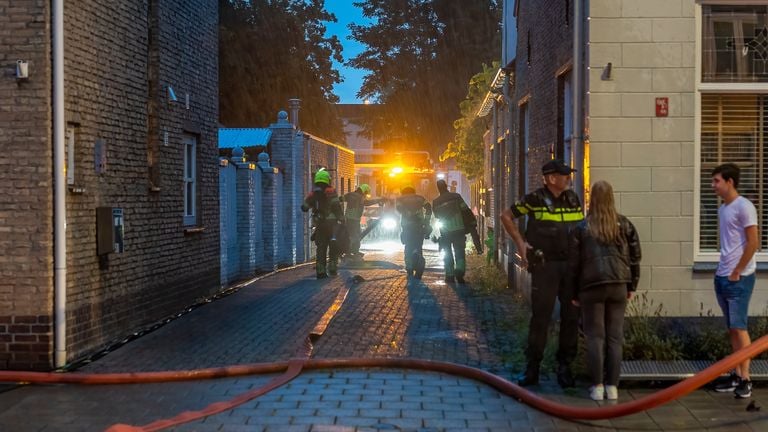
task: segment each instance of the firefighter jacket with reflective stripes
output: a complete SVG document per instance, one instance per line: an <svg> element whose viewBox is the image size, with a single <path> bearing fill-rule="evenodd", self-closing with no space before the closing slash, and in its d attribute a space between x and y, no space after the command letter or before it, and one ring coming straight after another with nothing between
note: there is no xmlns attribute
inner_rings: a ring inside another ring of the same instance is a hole
<svg viewBox="0 0 768 432"><path fill-rule="evenodd" d="M403 229L415 227L424 227L428 225L431 218L432 211L431 206L424 197L416 194L406 194L397 198L396 205L396 209L401 215L401 226Z"/></svg>
<svg viewBox="0 0 768 432"><path fill-rule="evenodd" d="M362 218L365 206L369 206L380 203L381 199L366 200L362 192L356 191L347 193L339 199L346 204L346 206L344 214L347 219L359 220Z"/></svg>
<svg viewBox="0 0 768 432"><path fill-rule="evenodd" d="M440 194L433 202L433 209L435 217L440 221L441 225L440 231L443 233L465 232L469 228L476 225L476 221L474 216L460 194L446 191Z"/></svg>
<svg viewBox="0 0 768 432"><path fill-rule="evenodd" d="M526 241L535 249L541 249L544 253L544 258L549 261L557 261L566 260L568 256L568 238L570 231L574 229L577 224L584 219L580 200L577 194L571 190L564 191L559 197L555 197L546 187L542 187L524 196L522 200L514 204L511 208L512 213L517 217L527 215L528 219L526 231Z"/></svg>
<svg viewBox="0 0 768 432"><path fill-rule="evenodd" d="M343 214L339 198L334 188L326 185L316 183L312 192L305 198L301 208L304 213L312 209L312 218L315 223L326 221L332 221L343 220Z"/></svg>

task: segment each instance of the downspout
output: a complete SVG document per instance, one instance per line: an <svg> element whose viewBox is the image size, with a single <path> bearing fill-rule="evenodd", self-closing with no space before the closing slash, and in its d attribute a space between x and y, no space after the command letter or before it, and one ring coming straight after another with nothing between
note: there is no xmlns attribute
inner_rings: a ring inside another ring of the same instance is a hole
<svg viewBox="0 0 768 432"><path fill-rule="evenodd" d="M307 170L306 173L307 182L305 183L306 191L301 191L303 192L299 198L303 200L304 196L312 191L313 187L313 181L311 161L311 143L306 135L302 133L301 136L305 149L305 157ZM311 238L310 240L312 226L311 225L311 217L306 217L305 231L306 233L304 243L304 262L309 262L311 257Z"/></svg>
<svg viewBox="0 0 768 432"><path fill-rule="evenodd" d="M64 103L64 27L63 0L53 0L52 9L53 15L52 32L53 54L53 114L54 174L54 317L54 367L59 368L65 365L67 360L66 343L66 270L66 198L64 158L65 154L64 131L65 116Z"/></svg>
<svg viewBox="0 0 768 432"><path fill-rule="evenodd" d="M575 168L579 169L575 175L575 191L584 199L584 192L588 186L584 184L584 171L585 163L584 159L585 155L584 148L584 128L583 83L583 72L584 68L583 57L584 48L583 45L584 19L583 6L586 0L576 0L573 4L574 9L573 46L572 96L573 104L572 134L573 154L574 165L579 163L582 165Z"/></svg>

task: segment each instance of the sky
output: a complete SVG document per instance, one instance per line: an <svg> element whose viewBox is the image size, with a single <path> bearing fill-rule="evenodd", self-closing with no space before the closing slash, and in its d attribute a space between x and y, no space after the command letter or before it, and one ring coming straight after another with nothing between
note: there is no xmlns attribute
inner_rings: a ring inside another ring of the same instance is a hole
<svg viewBox="0 0 768 432"><path fill-rule="evenodd" d="M363 24L369 21L363 17L361 10L352 4L354 0L326 0L325 5L327 10L337 16L338 23L326 23L328 35L336 35L343 47L342 55L346 61L364 50L364 45L347 38L351 33L348 27L349 23ZM334 86L334 90L340 99L340 103L363 103L363 100L357 98L356 94L361 86L366 71L347 67L334 61L334 65L340 73L343 82Z"/></svg>

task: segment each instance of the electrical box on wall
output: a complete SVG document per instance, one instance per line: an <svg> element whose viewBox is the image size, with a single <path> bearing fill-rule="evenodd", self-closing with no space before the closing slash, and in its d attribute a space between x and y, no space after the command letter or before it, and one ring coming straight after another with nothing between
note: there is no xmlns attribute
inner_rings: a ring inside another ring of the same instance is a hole
<svg viewBox="0 0 768 432"><path fill-rule="evenodd" d="M97 229L97 255L105 255L113 252L121 254L124 250L124 217L122 208L104 207L99 207L96 209Z"/></svg>

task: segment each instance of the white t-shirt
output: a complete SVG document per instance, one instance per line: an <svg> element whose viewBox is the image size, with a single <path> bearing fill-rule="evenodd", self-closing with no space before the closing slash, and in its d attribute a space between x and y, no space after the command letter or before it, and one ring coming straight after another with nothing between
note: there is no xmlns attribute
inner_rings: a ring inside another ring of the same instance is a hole
<svg viewBox="0 0 768 432"><path fill-rule="evenodd" d="M757 214L755 206L746 198L739 196L729 204L724 204L718 209L720 242L721 246L719 263L716 274L718 276L729 276L735 268L740 260L747 242L745 229L758 224ZM754 254L750 261L741 274L743 277L756 272L756 260Z"/></svg>

